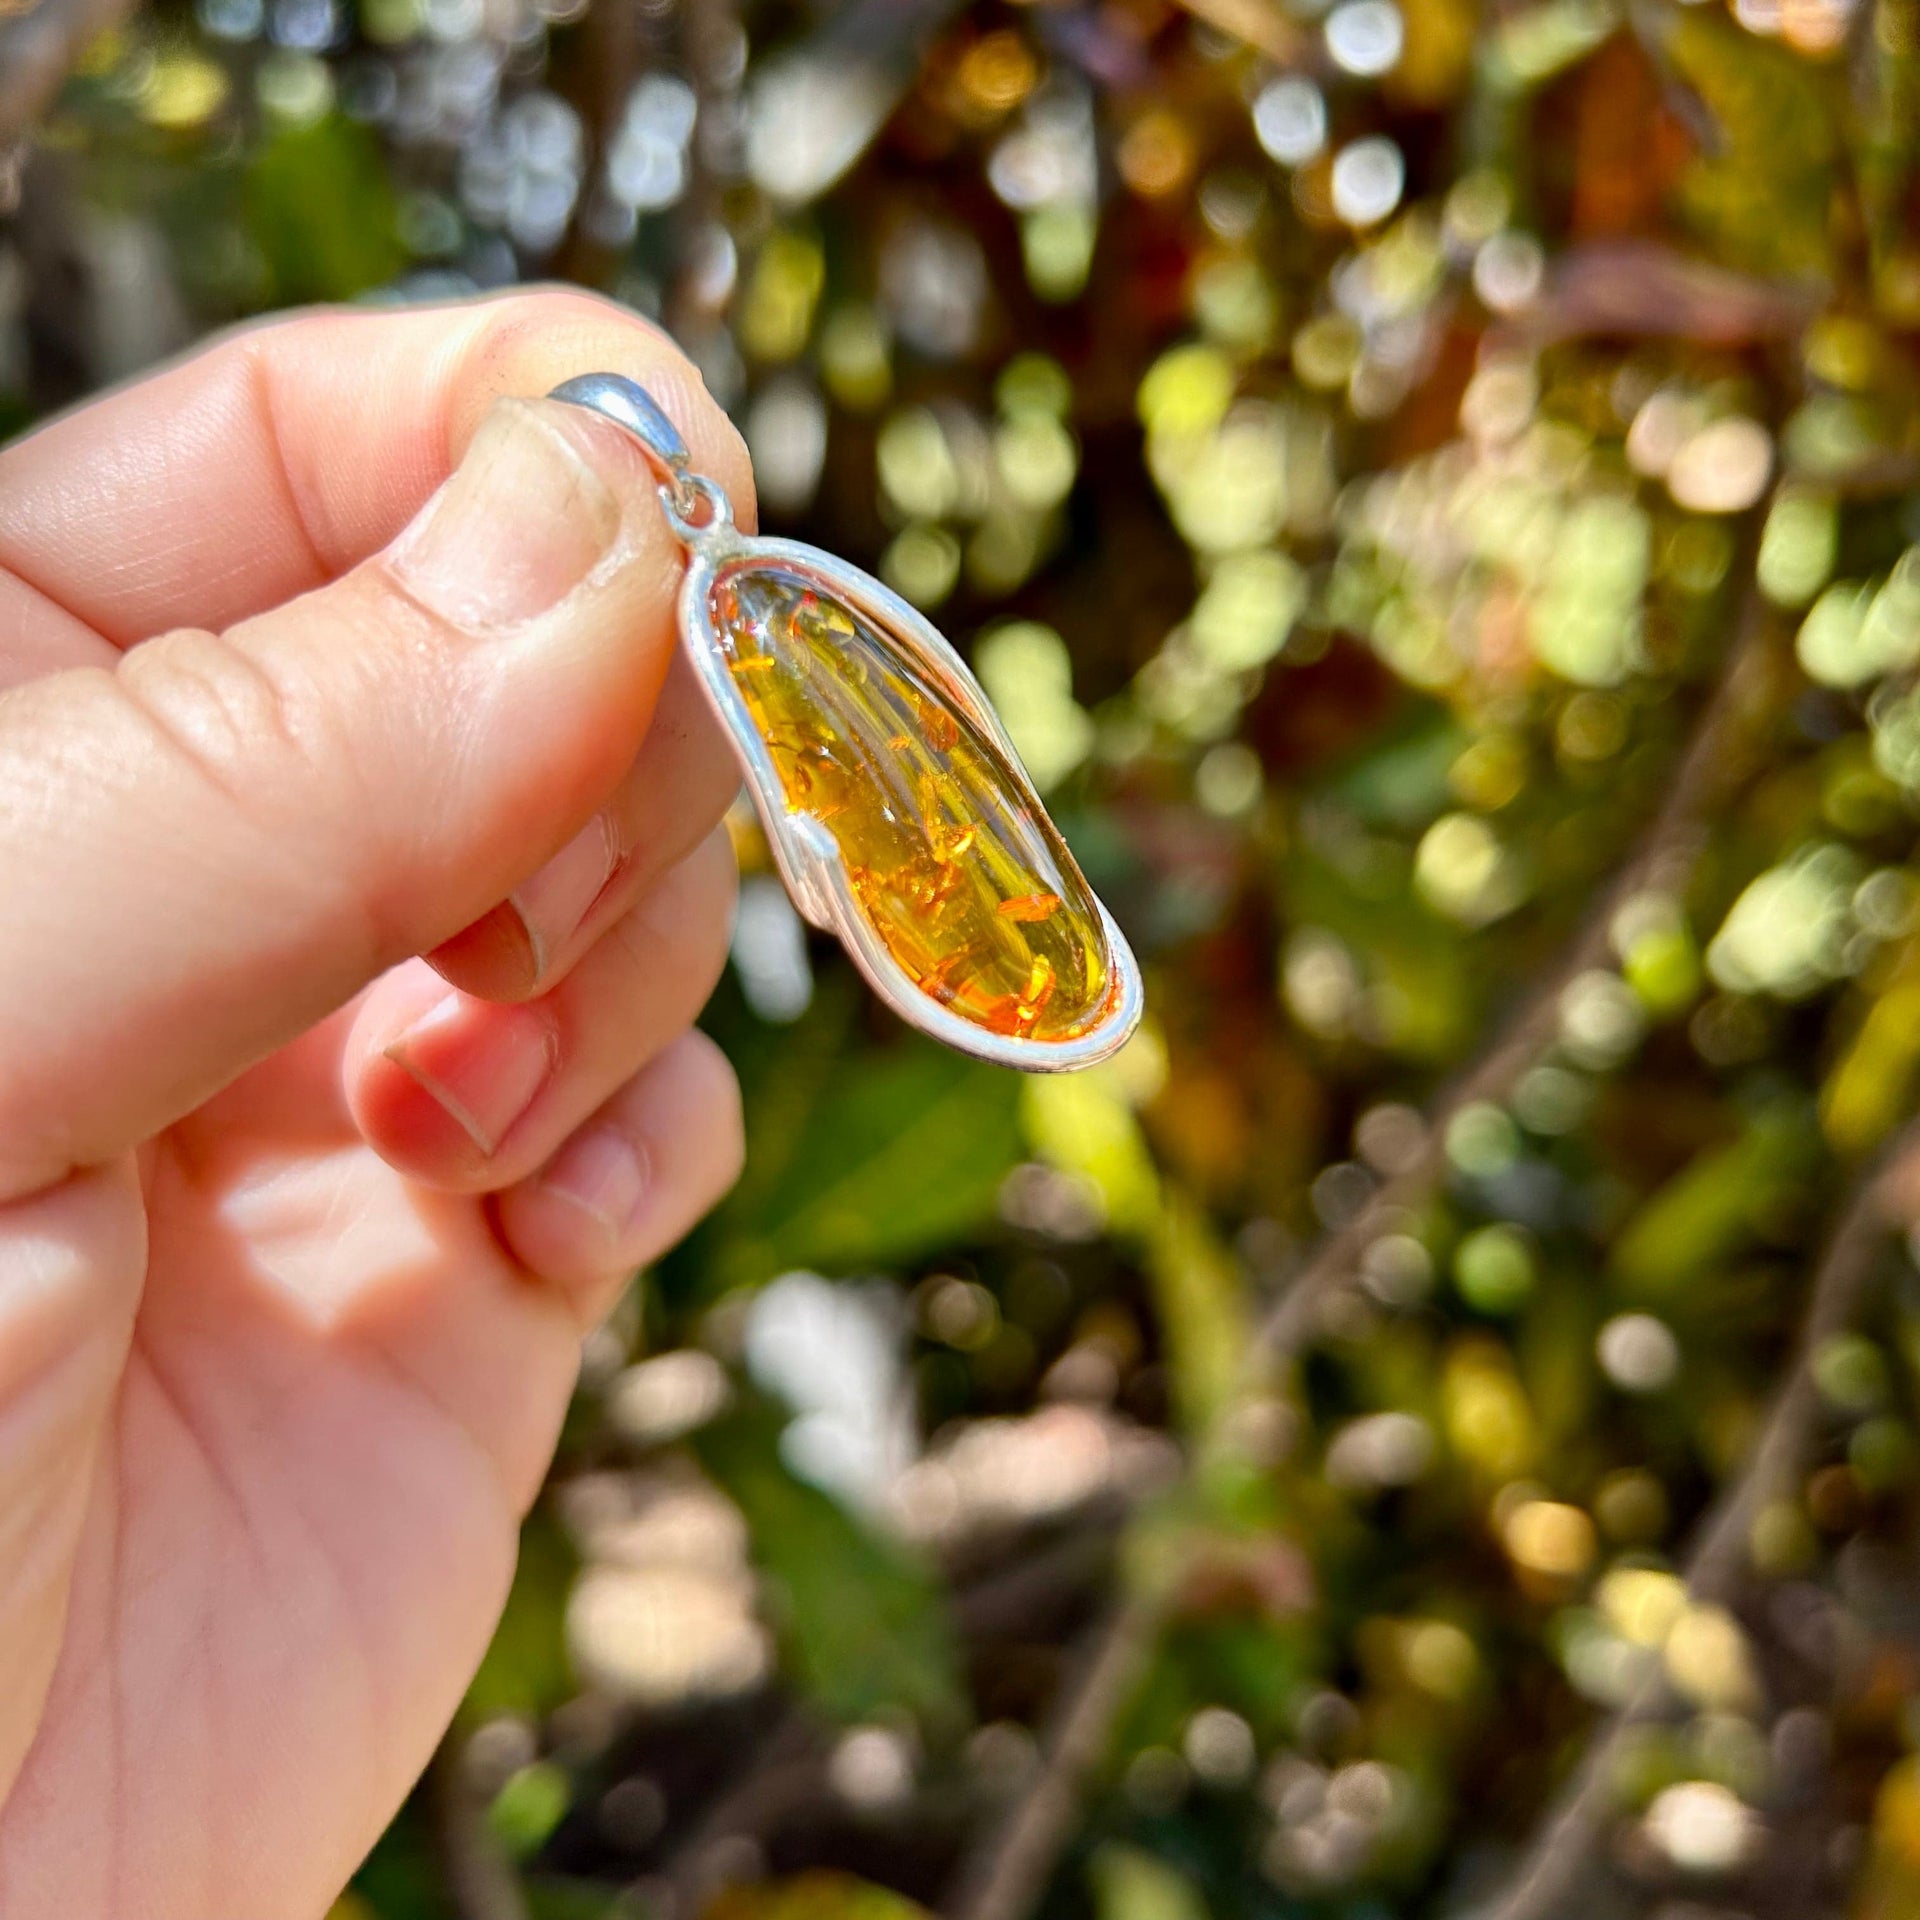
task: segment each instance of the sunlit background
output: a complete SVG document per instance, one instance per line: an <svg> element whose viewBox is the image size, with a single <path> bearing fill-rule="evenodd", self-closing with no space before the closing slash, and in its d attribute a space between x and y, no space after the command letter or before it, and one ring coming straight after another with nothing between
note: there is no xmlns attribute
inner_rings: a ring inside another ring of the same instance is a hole
<svg viewBox="0 0 1920 1920"><path fill-rule="evenodd" d="M1904 1234L1920 1213L1920 870L1920 0L814 0L207 0L143 12L90 44L41 132L0 251L0 414L15 427L232 319L312 298L424 301L556 275L596 287L672 328L752 445L765 521L873 568L967 649L1069 839L1146 963L1149 1021L1117 1061L1081 1077L1025 1082L911 1040L793 914L747 823L733 965L708 1018L745 1080L752 1152L740 1190L598 1333L502 1631L439 1760L333 1920L1028 1920L1635 1920L1911 1920L1920 1907L1920 1276Z"/></svg>

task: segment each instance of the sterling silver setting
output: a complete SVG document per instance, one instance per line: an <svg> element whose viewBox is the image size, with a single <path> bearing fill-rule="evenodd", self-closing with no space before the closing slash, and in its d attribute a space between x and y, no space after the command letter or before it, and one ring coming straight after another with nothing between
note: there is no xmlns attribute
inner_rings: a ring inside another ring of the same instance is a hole
<svg viewBox="0 0 1920 1920"><path fill-rule="evenodd" d="M910 1025L959 1052L1025 1072L1066 1072L1094 1065L1122 1047L1140 1022L1145 997L1138 963L1106 906L1092 893L1108 946L1112 978L1107 1011L1097 1026L1074 1038L1050 1042L992 1033L947 1010L917 987L875 933L854 896L837 842L820 819L789 807L773 757L736 685L712 615L713 588L723 572L755 566L778 567L862 615L994 742L1025 778L1024 766L989 700L958 653L916 608L863 571L805 543L744 535L736 527L726 492L693 469L687 443L662 409L636 382L612 374L591 374L563 383L549 397L591 410L619 425L641 445L656 471L663 514L689 556L677 603L683 645L713 711L732 742L764 833L788 893L807 922L836 936L877 996Z"/></svg>

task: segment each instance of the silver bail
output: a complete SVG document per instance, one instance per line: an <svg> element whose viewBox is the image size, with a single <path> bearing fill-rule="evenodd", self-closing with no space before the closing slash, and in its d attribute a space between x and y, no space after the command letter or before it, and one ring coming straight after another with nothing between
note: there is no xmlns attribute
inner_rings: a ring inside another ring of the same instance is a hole
<svg viewBox="0 0 1920 1920"><path fill-rule="evenodd" d="M552 390L548 398L599 412L632 432L675 482L686 476L691 466L691 452L674 422L642 386L623 376L602 372L573 377Z"/></svg>
<svg viewBox="0 0 1920 1920"><path fill-rule="evenodd" d="M599 371L571 378L550 391L551 399L596 412L629 432L640 444L662 476L662 493L674 533L688 545L695 545L731 527L731 511L723 491L713 481L691 471L691 452L675 423L643 386L624 376ZM703 509L707 517L695 524Z"/></svg>

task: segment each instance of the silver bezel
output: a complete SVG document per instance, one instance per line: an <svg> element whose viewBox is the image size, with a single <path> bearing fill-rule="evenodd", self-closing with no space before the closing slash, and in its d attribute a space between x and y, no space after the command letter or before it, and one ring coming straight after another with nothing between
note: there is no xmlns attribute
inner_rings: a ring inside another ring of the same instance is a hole
<svg viewBox="0 0 1920 1920"><path fill-rule="evenodd" d="M987 1033L924 995L876 937L852 892L838 846L828 829L811 815L789 809L775 763L733 679L712 618L711 596L719 572L746 564L785 568L861 613L897 641L942 691L991 737L1015 768L1026 771L991 704L960 656L920 612L869 575L805 543L742 535L725 518L704 529L688 530L689 563L680 591L680 623L688 653L709 703L734 744L760 821L786 887L805 918L839 939L875 993L908 1023L949 1047L992 1063L1024 1071L1059 1072L1084 1068L1112 1056L1134 1032L1143 1011L1143 987L1137 963L1116 922L1091 888L1109 947L1113 976L1112 1008L1098 1026L1071 1040L1039 1041Z"/></svg>

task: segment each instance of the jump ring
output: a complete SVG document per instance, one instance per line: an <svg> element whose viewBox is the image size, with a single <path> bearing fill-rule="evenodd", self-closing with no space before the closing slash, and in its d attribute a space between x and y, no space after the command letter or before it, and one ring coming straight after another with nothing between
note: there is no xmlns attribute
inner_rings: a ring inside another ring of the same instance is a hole
<svg viewBox="0 0 1920 1920"><path fill-rule="evenodd" d="M686 545L697 546L732 528L733 520L730 500L722 487L705 475L689 472L676 475L673 483L661 483L660 498L671 531Z"/></svg>

